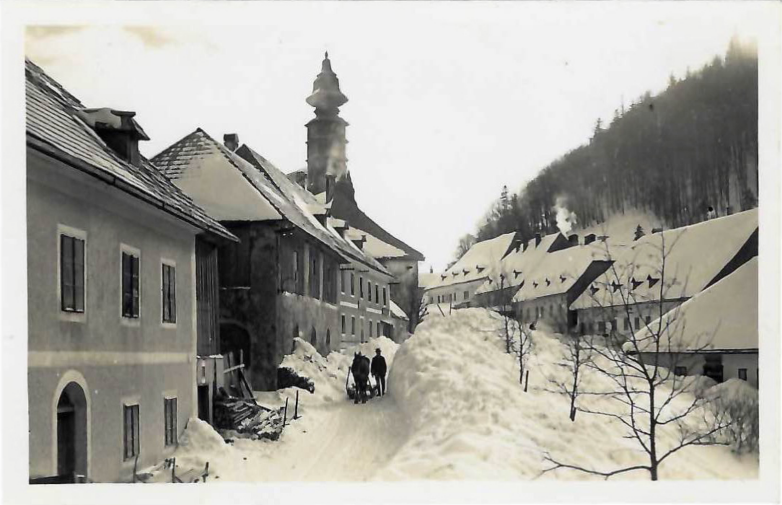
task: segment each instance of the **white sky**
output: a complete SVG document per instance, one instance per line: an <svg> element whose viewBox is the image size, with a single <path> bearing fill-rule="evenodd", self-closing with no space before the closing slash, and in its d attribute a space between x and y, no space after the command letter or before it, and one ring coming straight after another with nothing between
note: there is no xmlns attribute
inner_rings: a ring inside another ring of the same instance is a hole
<svg viewBox="0 0 782 505"><path fill-rule="evenodd" d="M143 153L150 157L199 126L221 141L223 133L234 133L286 172L306 167L306 124L314 112L305 102L321 64L324 50L328 50L343 91L350 99L340 113L348 122L348 162L360 207L385 228L422 252L437 271L449 261L461 235L472 231L504 184L515 191L548 163L588 140L598 116L608 122L623 100L626 105L646 91L662 91L671 73L680 77L724 53L731 35L752 36L762 29L765 13L760 4L718 3L487 3L287 3L279 4L226 4L222 15L181 5L182 16L133 17L134 30L123 28L119 20L75 30L38 30L27 33L26 54L89 106L133 110L152 140L141 145Z"/></svg>

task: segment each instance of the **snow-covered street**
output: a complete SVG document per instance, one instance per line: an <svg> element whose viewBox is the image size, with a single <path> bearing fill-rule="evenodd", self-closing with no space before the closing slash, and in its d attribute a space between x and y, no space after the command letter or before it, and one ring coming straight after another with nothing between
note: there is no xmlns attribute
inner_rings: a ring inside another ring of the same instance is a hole
<svg viewBox="0 0 782 505"><path fill-rule="evenodd" d="M498 335L500 316L483 309L464 309L444 317L430 317L402 347L383 337L361 345L360 352L371 355L380 346L389 364L389 395L355 405L345 394L345 380L354 349L322 357L307 343L298 339L295 352L282 363L316 383L315 394L299 390L299 418L291 421L297 389L257 393L260 404L279 408L287 397L289 423L279 441L255 440L225 434L228 444L206 423L192 418L176 455L180 469L201 468L209 461L211 481L356 481L426 479L592 479L601 477L566 469L546 473L546 454L583 467L604 471L644 463L645 455L635 442L624 437L623 426L609 417L580 413L575 423L568 419L568 398L550 390L549 379L567 372L556 363L564 351L563 341L544 331L534 331L534 346L528 364L531 374L529 391L525 393L518 380L518 360L504 352L504 343ZM662 479L757 479L757 453L738 455L725 446L691 446L676 453L661 466L660 475ZM584 386L595 390L607 386L605 377L585 372ZM668 426L659 434L659 447L672 447L678 434ZM597 397L586 399L592 408L611 413L610 401ZM648 480L646 470L635 470L616 478ZM678 397L686 403L690 392ZM163 471L153 480L165 480Z"/></svg>

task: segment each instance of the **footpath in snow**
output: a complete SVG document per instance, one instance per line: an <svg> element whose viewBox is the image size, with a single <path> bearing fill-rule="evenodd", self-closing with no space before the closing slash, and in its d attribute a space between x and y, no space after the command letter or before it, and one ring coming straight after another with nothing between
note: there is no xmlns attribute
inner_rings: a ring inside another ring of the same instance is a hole
<svg viewBox="0 0 782 505"><path fill-rule="evenodd" d="M547 379L567 373L557 363L567 350L560 339L543 331L533 331L533 346L528 365L531 374L528 393L519 385L518 359L504 352L504 343L499 333L503 321L497 314L481 309L463 309L445 317L431 315L401 347L384 337L363 344L360 351L369 356L380 346L389 365L388 395L356 405L345 396L345 380L354 349L322 357L306 342L298 340L295 352L282 363L314 381L316 388L314 395L299 389L301 417L286 427L279 441L236 439L229 445L206 423L191 418L175 457L182 467L201 467L209 460L211 481L352 481L426 479L593 479L599 477L570 470L559 470L540 475L550 464L543 459L547 453L559 459L603 471L644 462L644 455L635 442L623 438L625 428L608 417L579 413L575 424L569 420L569 399L552 391ZM661 479L752 479L758 476L758 454L736 455L722 445L683 448L661 465ZM295 388L256 395L262 404L273 407L295 400ZM583 386L593 390L608 386L608 378L585 372ZM662 446L673 444L677 433L668 429L659 436ZM647 471L635 471L616 477L624 479L649 479ZM610 409L605 398L589 398L591 408ZM687 403L689 393L676 399Z"/></svg>

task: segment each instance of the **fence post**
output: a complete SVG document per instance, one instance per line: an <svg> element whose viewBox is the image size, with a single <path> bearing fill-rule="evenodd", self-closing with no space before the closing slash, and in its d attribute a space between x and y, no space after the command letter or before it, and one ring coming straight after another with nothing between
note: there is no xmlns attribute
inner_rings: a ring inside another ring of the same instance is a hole
<svg viewBox="0 0 782 505"><path fill-rule="evenodd" d="M298 413L299 396L299 392L297 389L296 393L296 397L294 413L293 419L295 420L299 418Z"/></svg>
<svg viewBox="0 0 782 505"><path fill-rule="evenodd" d="M171 482L174 483L176 482L175 471L176 462L176 458L173 458L171 461L172 471Z"/></svg>
<svg viewBox="0 0 782 505"><path fill-rule="evenodd" d="M529 370L526 370L525 375L525 379L524 392L527 392L528 388L529 374Z"/></svg>
<svg viewBox="0 0 782 505"><path fill-rule="evenodd" d="M287 420L287 414L288 402L289 398L286 397L286 400L284 408L284 416L283 427L285 427Z"/></svg>

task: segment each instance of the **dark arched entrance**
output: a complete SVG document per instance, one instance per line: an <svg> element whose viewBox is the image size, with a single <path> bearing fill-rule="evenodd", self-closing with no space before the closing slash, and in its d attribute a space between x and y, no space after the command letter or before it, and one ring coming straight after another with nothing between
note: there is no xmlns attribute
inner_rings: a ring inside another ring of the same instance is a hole
<svg viewBox="0 0 782 505"><path fill-rule="evenodd" d="M315 347L317 348L317 333L315 328L313 327L311 331L310 344Z"/></svg>
<svg viewBox="0 0 782 505"><path fill-rule="evenodd" d="M238 364L241 356L246 369L250 369L252 364L251 345L250 338L248 332L242 327L233 323L220 323L220 353L224 356L231 352L233 356L233 363Z"/></svg>
<svg viewBox="0 0 782 505"><path fill-rule="evenodd" d="M63 390L58 400L57 407L57 473L61 476L87 475L87 414L85 393L77 383L71 381Z"/></svg>

